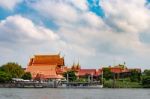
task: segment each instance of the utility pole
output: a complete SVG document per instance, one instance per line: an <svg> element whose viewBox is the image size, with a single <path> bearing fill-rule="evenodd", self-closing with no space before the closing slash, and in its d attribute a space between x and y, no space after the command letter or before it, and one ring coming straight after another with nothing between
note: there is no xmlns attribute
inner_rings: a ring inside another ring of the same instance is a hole
<svg viewBox="0 0 150 99"><path fill-rule="evenodd" d="M116 81L115 80L116 76L115 78L115 73L113 73L113 88L115 88Z"/></svg>
<svg viewBox="0 0 150 99"><path fill-rule="evenodd" d="M88 75L88 81L90 84L90 75Z"/></svg>
<svg viewBox="0 0 150 99"><path fill-rule="evenodd" d="M69 83L69 76L67 72L67 83Z"/></svg>
<svg viewBox="0 0 150 99"><path fill-rule="evenodd" d="M103 71L102 69L102 74L101 79L102 85L103 87Z"/></svg>
<svg viewBox="0 0 150 99"><path fill-rule="evenodd" d="M91 82L93 82L93 74L92 72L91 78Z"/></svg>

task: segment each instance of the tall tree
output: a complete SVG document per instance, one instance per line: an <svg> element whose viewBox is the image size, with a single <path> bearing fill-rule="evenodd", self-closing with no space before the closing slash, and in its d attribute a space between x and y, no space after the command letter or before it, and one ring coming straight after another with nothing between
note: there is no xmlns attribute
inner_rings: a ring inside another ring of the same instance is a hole
<svg viewBox="0 0 150 99"><path fill-rule="evenodd" d="M10 81L11 80L11 76L3 71L0 71L0 83L4 83Z"/></svg>
<svg viewBox="0 0 150 99"><path fill-rule="evenodd" d="M31 80L32 78L32 77L30 72L25 72L22 77L22 79L27 80Z"/></svg>
<svg viewBox="0 0 150 99"><path fill-rule="evenodd" d="M147 70L144 70L142 77L142 83L143 87L148 88L150 88L150 70L146 69Z"/></svg>
<svg viewBox="0 0 150 99"><path fill-rule="evenodd" d="M141 80L141 73L134 69L135 70L131 70L130 80L133 82L140 82Z"/></svg>
<svg viewBox="0 0 150 99"><path fill-rule="evenodd" d="M76 74L75 76L75 71L68 71L63 74L63 75L67 80L67 74L68 76L68 80L71 81L75 81L77 78Z"/></svg>
<svg viewBox="0 0 150 99"><path fill-rule="evenodd" d="M145 69L147 70L144 70L143 74L146 76L150 76L150 69Z"/></svg>
<svg viewBox="0 0 150 99"><path fill-rule="evenodd" d="M21 78L24 73L24 70L20 67L22 66L18 64L13 62L8 62L10 63L7 63L1 66L1 71L3 71L8 74L13 78Z"/></svg>
<svg viewBox="0 0 150 99"><path fill-rule="evenodd" d="M109 68L103 68L103 77L107 80L112 79L113 78L113 74L110 70Z"/></svg>

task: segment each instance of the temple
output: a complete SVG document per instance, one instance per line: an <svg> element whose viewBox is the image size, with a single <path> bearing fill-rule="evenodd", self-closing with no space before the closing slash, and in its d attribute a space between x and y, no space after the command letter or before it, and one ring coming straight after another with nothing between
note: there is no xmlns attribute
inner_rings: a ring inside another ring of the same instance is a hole
<svg viewBox="0 0 150 99"><path fill-rule="evenodd" d="M30 60L28 65L26 69L26 72L30 72L32 76L33 79L39 78L42 79L60 79L64 77L60 74L64 71L62 71L65 66L64 59L62 56L61 58L59 54L57 55L36 55L32 58Z"/></svg>
<svg viewBox="0 0 150 99"><path fill-rule="evenodd" d="M124 65L126 64L114 66L103 67L99 69L82 69L79 63L79 61L77 64L73 63L73 65L69 67L67 66L65 66L65 62L64 57L61 57L60 54L55 54L57 55L36 55L32 58L31 58L27 67L25 71L28 72L30 72L32 76L32 79L37 80L41 80L58 79L64 79L63 74L64 73L68 71L75 71L77 78L85 78L87 75L96 79L100 77L102 74L104 70L104 68L108 68L115 76L116 79L127 77L129 77L131 75L131 71L134 70L141 72L141 69L129 69Z"/></svg>

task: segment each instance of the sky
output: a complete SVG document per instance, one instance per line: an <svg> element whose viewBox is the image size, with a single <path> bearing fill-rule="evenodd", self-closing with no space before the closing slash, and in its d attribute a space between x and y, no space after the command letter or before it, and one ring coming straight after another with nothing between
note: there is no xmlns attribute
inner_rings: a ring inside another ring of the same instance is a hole
<svg viewBox="0 0 150 99"><path fill-rule="evenodd" d="M38 54L60 54L65 57L65 62L66 66L70 66L74 63L78 63L79 62L82 68L100 68L104 66L112 66L125 63L130 68L135 68L150 69L150 5L149 0L0 0L0 65L4 64L8 62L16 62L20 64L24 67L27 67L29 60L33 55Z"/></svg>

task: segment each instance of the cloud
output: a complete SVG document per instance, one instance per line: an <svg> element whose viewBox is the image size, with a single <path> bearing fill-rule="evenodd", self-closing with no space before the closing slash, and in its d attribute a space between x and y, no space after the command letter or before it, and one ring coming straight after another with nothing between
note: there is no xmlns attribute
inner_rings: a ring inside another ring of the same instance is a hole
<svg viewBox="0 0 150 99"><path fill-rule="evenodd" d="M13 10L17 4L21 3L23 0L0 0L0 5L1 7L9 10Z"/></svg>
<svg viewBox="0 0 150 99"><path fill-rule="evenodd" d="M2 63L10 61L15 61L21 63L23 63L23 65L27 64L28 58L34 54L37 54L53 52L59 52L62 48L66 47L66 43L60 39L59 35L50 29L47 28L43 26L37 25L34 23L29 19L21 15L12 15L14 16L10 16L5 19L0 21L0 53L1 51L0 55L3 60L4 61L0 61L0 63ZM26 63L24 63L25 61Z"/></svg>
<svg viewBox="0 0 150 99"><path fill-rule="evenodd" d="M108 22L108 24L110 24L117 28L118 29L122 31L129 32L141 32L147 29L148 27L149 29L149 25L150 17L149 19L150 14L149 9L147 9L146 5L145 7L146 1L147 0L131 0L133 1L127 0L101 0L100 4L105 12L105 17Z"/></svg>
<svg viewBox="0 0 150 99"><path fill-rule="evenodd" d="M146 6L146 0L131 0L133 1L127 0L101 0L100 5L103 9L105 13L105 19L104 19L107 25L111 27L113 32L119 34L115 37L117 38L118 37L121 39L117 42L120 42L121 45L128 48L132 48L134 50L132 51L137 51L137 53L145 52L145 50L149 51L149 46L148 46L141 42L140 37L141 33L149 32L150 30L149 25L150 27L150 12L148 8Z"/></svg>
<svg viewBox="0 0 150 99"><path fill-rule="evenodd" d="M98 54L100 51L104 51L117 54L117 53L122 54L126 53L130 53L135 51L138 52L142 51L147 47L140 41L139 34L142 32L149 30L149 12L147 8L145 6L145 2L143 1L128 1L128 2L124 0L120 1L121 0L102 0L100 3L101 8L105 11L105 16L106 17L102 18L98 16L93 12L89 10L88 11L88 6L86 1L79 2L75 0L66 0L64 1L60 0L58 1L54 0L48 1L50 0L39 0L39 1L32 4L31 3L32 7L33 8L39 12L40 14L45 16L45 17L53 20L55 24L59 26L58 30L56 30L59 35L66 41L69 43L72 43L72 45L77 45L81 47L82 49L87 48L85 49L92 47L93 49L94 47ZM103 46L105 45L108 44L108 49L110 50L103 50L104 48ZM139 20L139 18L141 18L144 20ZM80 46L80 42L82 45L84 46ZM80 8L80 10L78 9L76 8ZM77 6L82 5L79 7ZM130 4L127 3L130 2ZM76 4L78 3L79 5ZM120 7L121 4L121 9ZM117 49L119 48L120 50Z"/></svg>
<svg viewBox="0 0 150 99"><path fill-rule="evenodd" d="M142 36L146 33L149 37L148 33L150 32L150 13L148 5L146 4L147 0L99 0L99 6L97 0L93 1L96 3L91 4L85 0L35 0L34 2L26 1L27 6L34 10L36 14L32 14L30 19L26 18L21 15L16 15L10 16L0 22L0 38L1 42L6 42L4 43L12 42L18 45L18 43L26 46L26 47L32 54L37 52L38 53L43 51L48 52L52 51L53 52L57 51L61 51L66 54L67 53L66 57L67 63L69 60L71 64L75 57L81 59L83 65L87 65L90 67L91 63L95 66L99 66L100 63L110 65L108 61L112 61L114 57L120 62L126 60L128 60L132 65L132 60L138 59L141 60L141 57L147 61L147 55L150 51L149 41L145 40L145 36ZM44 22L40 19L47 19L50 23L54 24L58 27L53 29L48 28ZM38 18L42 25L35 24L31 19L36 17L37 14L39 18ZM103 17L98 16L95 9L102 11L97 11L105 13ZM93 10L89 9L91 5L97 7ZM38 44L37 46L34 44ZM142 61L146 63L146 61Z"/></svg>
<svg viewBox="0 0 150 99"><path fill-rule="evenodd" d="M148 44L143 43L140 38L140 34L144 32L149 32L150 30L149 25L150 27L150 12L147 6L146 5L146 0L111 0L101 0L99 5L102 9L105 14L105 16L104 17L100 17L95 14L95 12L91 11L88 6L87 1L83 0L82 2L77 0L60 0L58 1L54 0L48 1L50 0L40 0L36 2L31 4L33 9L37 11L43 16L54 21L55 24L59 26L57 31L56 29L56 31L60 37L61 38L71 47L69 48L73 48L72 52L79 53L75 55L91 57L91 55L97 57L96 55L102 56L100 54L104 53L107 55L111 55L111 56L115 55L119 57L126 54L130 56L133 55L139 55L148 53L150 48ZM83 54L84 52L89 54Z"/></svg>
<svg viewBox="0 0 150 99"><path fill-rule="evenodd" d="M30 42L31 40L35 41L33 40L38 40L40 41L45 40L43 41L48 40L54 40L59 39L59 36L49 29L46 28L42 26L35 25L31 20L24 17L20 15L13 15L15 16L10 16L8 17L4 20L0 21L0 40L5 42L6 41L11 41L16 43L21 42Z"/></svg>

